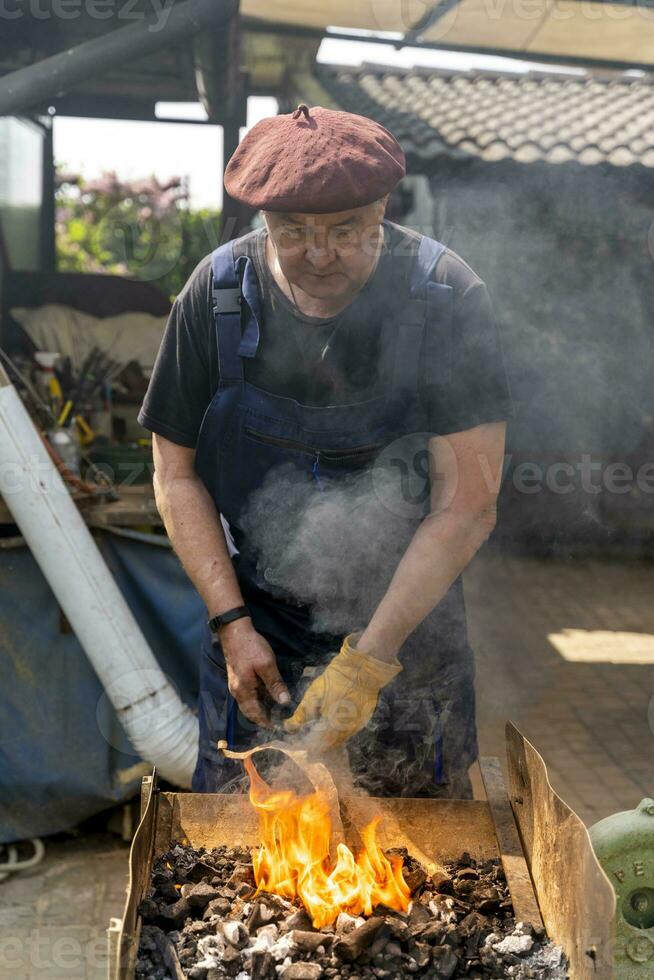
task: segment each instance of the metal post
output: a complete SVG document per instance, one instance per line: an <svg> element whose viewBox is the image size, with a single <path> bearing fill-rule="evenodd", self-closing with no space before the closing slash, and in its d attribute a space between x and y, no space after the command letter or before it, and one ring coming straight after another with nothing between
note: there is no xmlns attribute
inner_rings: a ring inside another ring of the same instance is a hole
<svg viewBox="0 0 654 980"><path fill-rule="evenodd" d="M236 238L246 233L249 229L248 220L250 212L245 206L231 197L224 188L223 197L221 232L221 242L225 242ZM244 107L239 117L233 117L226 121L223 128L223 174L229 160L239 145L240 128L246 124L246 112Z"/></svg>
<svg viewBox="0 0 654 980"><path fill-rule="evenodd" d="M44 132L42 162L42 194L40 228L40 270L46 272L54 272L56 263L55 204L55 178L53 144L53 129L52 122L50 119L44 127Z"/></svg>

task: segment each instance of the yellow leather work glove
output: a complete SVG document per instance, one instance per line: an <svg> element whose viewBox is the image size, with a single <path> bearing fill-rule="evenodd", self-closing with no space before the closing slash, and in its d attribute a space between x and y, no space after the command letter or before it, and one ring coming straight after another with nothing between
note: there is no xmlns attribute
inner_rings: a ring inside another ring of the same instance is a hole
<svg viewBox="0 0 654 980"><path fill-rule="evenodd" d="M340 746L367 724L375 710L381 689L403 670L398 660L388 663L358 651L351 645L354 635L350 633L345 639L338 655L331 661L322 674L311 683L294 714L284 722L284 730L293 734L308 723L315 722L315 730L319 730L321 747L327 750Z"/></svg>

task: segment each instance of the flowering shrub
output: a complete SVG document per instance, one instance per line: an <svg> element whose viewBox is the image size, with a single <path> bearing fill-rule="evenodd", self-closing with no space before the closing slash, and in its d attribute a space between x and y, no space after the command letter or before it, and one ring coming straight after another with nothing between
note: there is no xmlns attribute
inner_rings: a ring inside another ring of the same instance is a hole
<svg viewBox="0 0 654 980"><path fill-rule="evenodd" d="M57 267L59 271L114 274L155 282L172 299L180 290L195 266L219 241L221 212L207 209L191 210L187 183L184 178L173 177L163 183L154 176L137 180L121 180L113 170L105 172L97 179L88 179L59 167L57 171L56 222Z"/></svg>

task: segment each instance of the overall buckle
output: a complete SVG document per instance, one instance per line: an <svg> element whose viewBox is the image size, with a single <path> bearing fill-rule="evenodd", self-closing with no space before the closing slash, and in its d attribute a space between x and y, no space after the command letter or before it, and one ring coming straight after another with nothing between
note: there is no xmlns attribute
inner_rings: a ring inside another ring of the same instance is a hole
<svg viewBox="0 0 654 980"><path fill-rule="evenodd" d="M214 313L222 315L238 314L241 310L241 289L238 287L226 287L212 289L214 302Z"/></svg>

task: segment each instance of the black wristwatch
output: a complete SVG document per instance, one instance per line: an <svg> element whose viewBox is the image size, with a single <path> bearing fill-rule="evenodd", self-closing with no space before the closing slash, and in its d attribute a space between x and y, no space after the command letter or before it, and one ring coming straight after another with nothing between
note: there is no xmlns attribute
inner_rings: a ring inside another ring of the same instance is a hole
<svg viewBox="0 0 654 980"><path fill-rule="evenodd" d="M211 618L208 622L209 628L213 633L217 633L220 628L238 619L251 616L250 612L246 606L239 606Z"/></svg>

